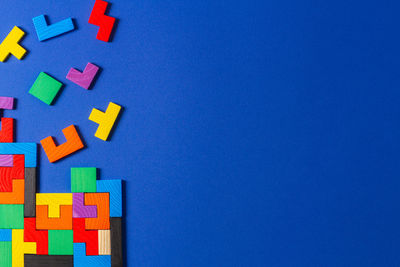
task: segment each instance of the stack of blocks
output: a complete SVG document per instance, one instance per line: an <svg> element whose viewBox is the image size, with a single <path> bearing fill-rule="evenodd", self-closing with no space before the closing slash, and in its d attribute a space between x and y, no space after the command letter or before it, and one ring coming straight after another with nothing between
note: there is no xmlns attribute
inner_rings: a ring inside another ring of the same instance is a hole
<svg viewBox="0 0 400 267"><path fill-rule="evenodd" d="M5 117L2 121L0 136L0 267L41 266L98 266L122 266L121 222L122 212L122 180L97 180L97 168L71 168L71 193L36 193L37 143L14 143L9 135L13 136L13 128L5 129L3 124ZM0 98L0 108L6 108L6 98Z"/></svg>

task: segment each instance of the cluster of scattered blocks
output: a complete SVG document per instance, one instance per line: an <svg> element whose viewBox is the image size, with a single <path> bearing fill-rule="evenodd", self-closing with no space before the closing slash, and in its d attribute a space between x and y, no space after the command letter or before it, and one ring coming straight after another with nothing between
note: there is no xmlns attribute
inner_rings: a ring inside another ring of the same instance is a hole
<svg viewBox="0 0 400 267"><path fill-rule="evenodd" d="M0 267L75 266L122 266L121 222L122 212L122 181L117 179L109 180L97 180L97 169L92 167L84 168L71 168L71 193L36 193L37 143L14 143L14 133L12 128L7 128L5 121L13 124L13 118L2 118L2 122L0 134ZM13 98L5 97L0 97L0 109L13 109Z"/></svg>

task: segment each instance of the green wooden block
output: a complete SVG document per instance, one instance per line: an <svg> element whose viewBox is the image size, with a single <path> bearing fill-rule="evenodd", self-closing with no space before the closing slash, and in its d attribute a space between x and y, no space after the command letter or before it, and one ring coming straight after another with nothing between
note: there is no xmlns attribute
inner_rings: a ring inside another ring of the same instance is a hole
<svg viewBox="0 0 400 267"><path fill-rule="evenodd" d="M71 168L71 192L76 193L92 192L96 192L97 188L96 184L97 170L96 168L92 167L87 167L85 168Z"/></svg>
<svg viewBox="0 0 400 267"><path fill-rule="evenodd" d="M11 241L6 241L8 242L0 242L0 267L11 267L12 265L12 245Z"/></svg>
<svg viewBox="0 0 400 267"><path fill-rule="evenodd" d="M0 229L23 229L24 227L24 205L20 204L1 204L0 207Z"/></svg>
<svg viewBox="0 0 400 267"><path fill-rule="evenodd" d="M51 255L73 255L73 230L48 230L48 254Z"/></svg>
<svg viewBox="0 0 400 267"><path fill-rule="evenodd" d="M33 85L29 91L29 93L42 101L47 104L50 105L61 88L62 87L62 83L58 81L44 72L40 72L40 73Z"/></svg>

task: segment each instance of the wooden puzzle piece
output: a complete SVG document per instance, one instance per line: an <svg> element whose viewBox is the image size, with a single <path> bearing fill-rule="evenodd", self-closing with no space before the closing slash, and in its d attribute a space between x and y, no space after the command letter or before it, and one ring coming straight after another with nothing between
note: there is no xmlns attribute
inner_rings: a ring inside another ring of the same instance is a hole
<svg viewBox="0 0 400 267"><path fill-rule="evenodd" d="M71 192L77 193L90 192L96 192L96 189L97 169L92 167L86 167L84 168L71 168Z"/></svg>
<svg viewBox="0 0 400 267"><path fill-rule="evenodd" d="M25 267L73 267L73 256L71 255L28 255L26 254L24 258L25 262Z"/></svg>
<svg viewBox="0 0 400 267"><path fill-rule="evenodd" d="M23 229L24 225L23 209L23 205L21 204L1 204L0 207L0 229Z"/></svg>
<svg viewBox="0 0 400 267"><path fill-rule="evenodd" d="M9 241L13 240L12 239L11 233L11 229L0 229L0 242Z"/></svg>
<svg viewBox="0 0 400 267"><path fill-rule="evenodd" d="M12 187L13 183L12 184L13 179L24 179L25 173L24 175L25 170L24 165L24 155L13 155L13 166L11 167L0 167L0 192L11 192L13 191Z"/></svg>
<svg viewBox="0 0 400 267"><path fill-rule="evenodd" d="M73 255L73 231L71 230L50 230L49 229L48 234L49 255Z"/></svg>
<svg viewBox="0 0 400 267"><path fill-rule="evenodd" d="M33 22L39 41L43 41L73 30L75 29L72 19L70 18L65 19L56 23L50 24L52 25L47 24L45 15L41 15L33 18Z"/></svg>
<svg viewBox="0 0 400 267"><path fill-rule="evenodd" d="M109 205L109 193L85 193L85 205L93 205L97 206L97 217L95 218L85 218L85 229L92 230L90 229L97 230L105 230L110 229Z"/></svg>
<svg viewBox="0 0 400 267"><path fill-rule="evenodd" d="M1 118L1 123L0 138L0 142L5 143L10 143L14 142L14 119L10 118L3 118L5 117Z"/></svg>
<svg viewBox="0 0 400 267"><path fill-rule="evenodd" d="M74 267L100 266L109 267L111 266L111 257L107 255L95 256L87 256L86 253L86 247L85 243L75 243L73 244L74 248Z"/></svg>
<svg viewBox="0 0 400 267"><path fill-rule="evenodd" d="M36 243L32 242L24 242L24 230L22 229L13 229L12 232L12 266L19 267L24 267L24 254L36 254Z"/></svg>
<svg viewBox="0 0 400 267"><path fill-rule="evenodd" d="M110 230L98 230L98 247L99 255L111 255L111 245Z"/></svg>
<svg viewBox="0 0 400 267"><path fill-rule="evenodd" d="M85 206L84 203L84 193L73 193L73 218L96 218L97 216L97 207L95 206Z"/></svg>
<svg viewBox="0 0 400 267"><path fill-rule="evenodd" d="M25 168L25 196L24 213L24 217L35 217L36 215L36 168Z"/></svg>
<svg viewBox="0 0 400 267"><path fill-rule="evenodd" d="M88 90L90 86L99 69L99 67L91 63L87 63L87 64L83 72L81 72L73 68L70 69L66 77L69 80L82 87Z"/></svg>
<svg viewBox="0 0 400 267"><path fill-rule="evenodd" d="M116 120L121 109L121 106L118 105L112 102L110 102L105 112L103 112L95 108L94 107L88 119L92 121L99 124L99 125L95 134L96 137L105 141L106 141Z"/></svg>
<svg viewBox="0 0 400 267"><path fill-rule="evenodd" d="M111 249L111 263L113 267L121 267L123 266L123 262L122 241L122 218L110 218Z"/></svg>
<svg viewBox="0 0 400 267"><path fill-rule="evenodd" d="M48 231L46 230L36 230L36 218L24 218L24 241L27 242L35 242L37 250L36 254L41 255L47 255L48 253Z"/></svg>
<svg viewBox="0 0 400 267"><path fill-rule="evenodd" d="M16 155L20 154L24 155L25 165L25 167L36 167L36 163L37 145L36 143L0 143L0 155L5 155L3 154L9 155L11 154Z"/></svg>
<svg viewBox="0 0 400 267"><path fill-rule="evenodd" d="M51 105L54 99L60 90L63 84L54 78L47 74L43 72L40 72L37 78L32 86L29 91L29 93L48 105Z"/></svg>
<svg viewBox="0 0 400 267"><path fill-rule="evenodd" d="M73 198L72 193L37 193L36 196L36 204L39 205L47 205L48 207L48 218L60 218L60 207L63 206L68 206L68 205L72 206L73 202Z"/></svg>
<svg viewBox="0 0 400 267"><path fill-rule="evenodd" d="M1 262L0 266L3 267L12 267L12 242L10 241L6 242L0 242L0 254Z"/></svg>
<svg viewBox="0 0 400 267"><path fill-rule="evenodd" d="M97 183L97 192L109 192L110 196L110 217L122 217L122 182L119 178L114 180L98 180Z"/></svg>
<svg viewBox="0 0 400 267"><path fill-rule="evenodd" d="M100 27L97 34L96 39L103 41L108 42L113 29L114 24L116 19L105 14L108 4L108 2L100 0L96 0L89 19L89 23Z"/></svg>
<svg viewBox="0 0 400 267"><path fill-rule="evenodd" d="M0 167L12 167L13 165L13 156L15 155L0 155Z"/></svg>
<svg viewBox="0 0 400 267"><path fill-rule="evenodd" d="M6 60L10 54L14 55L17 59L21 60L22 58L26 53L26 49L22 47L19 43L22 38L25 34L26 33L16 26L13 27L13 28L7 36L0 45L0 61L2 62L6 61Z"/></svg>
<svg viewBox="0 0 400 267"><path fill-rule="evenodd" d="M12 191L10 192L0 192L0 204L24 204L24 190L25 180L21 179L13 179L12 182Z"/></svg>
<svg viewBox="0 0 400 267"><path fill-rule="evenodd" d="M14 108L14 97L0 97L0 109L7 109L9 110Z"/></svg>
<svg viewBox="0 0 400 267"><path fill-rule="evenodd" d="M99 255L99 249L98 251L99 246L98 241L98 231L96 230L85 230L85 219L83 218L74 218L73 221L73 232L74 238L73 242L76 243L85 243L86 245L86 255L90 256Z"/></svg>
<svg viewBox="0 0 400 267"><path fill-rule="evenodd" d="M66 139L66 142L60 145L56 146L52 137L50 136L40 141L45 152L50 162L52 163L65 157L70 154L79 150L83 148L84 146L74 125L70 125L62 130L63 133Z"/></svg>
<svg viewBox="0 0 400 267"><path fill-rule="evenodd" d="M72 228L72 206L60 206L60 217L58 218L48 218L48 206L36 205L36 229L45 230L71 230Z"/></svg>

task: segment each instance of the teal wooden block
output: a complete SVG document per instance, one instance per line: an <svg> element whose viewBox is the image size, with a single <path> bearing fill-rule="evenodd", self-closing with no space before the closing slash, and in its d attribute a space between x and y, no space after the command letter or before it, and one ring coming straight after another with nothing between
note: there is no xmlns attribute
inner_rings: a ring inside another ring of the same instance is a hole
<svg viewBox="0 0 400 267"><path fill-rule="evenodd" d="M23 154L25 157L25 167L36 167L37 163L37 144L35 143L0 143L0 155L7 154Z"/></svg>
<svg viewBox="0 0 400 267"><path fill-rule="evenodd" d="M48 105L51 105L54 99L61 88L63 84L57 80L47 74L43 72L40 72L40 73L33 85L29 91L29 95L30 94L34 96Z"/></svg>
<svg viewBox="0 0 400 267"><path fill-rule="evenodd" d="M98 180L97 183L97 192L109 192L110 194L110 217L122 217L122 180L118 179L114 179L116 180Z"/></svg>
<svg viewBox="0 0 400 267"><path fill-rule="evenodd" d="M34 25L39 41L43 41L65 33L74 30L74 25L72 19L70 18L65 19L56 23L51 24L47 24L45 15L39 15L41 16L34 17L33 20Z"/></svg>

